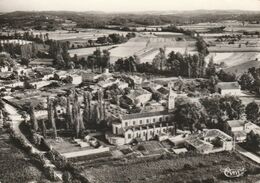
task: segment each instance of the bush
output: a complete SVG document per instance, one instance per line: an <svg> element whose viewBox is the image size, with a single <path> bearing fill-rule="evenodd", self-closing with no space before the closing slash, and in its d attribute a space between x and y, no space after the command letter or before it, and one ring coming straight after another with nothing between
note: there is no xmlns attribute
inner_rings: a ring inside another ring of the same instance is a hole
<svg viewBox="0 0 260 183"><path fill-rule="evenodd" d="M193 170L194 168L192 165L188 164L184 164L183 169L186 170Z"/></svg>
<svg viewBox="0 0 260 183"><path fill-rule="evenodd" d="M70 173L70 172L67 171L63 173L62 178L64 182L65 183L71 183L72 181L72 177Z"/></svg>

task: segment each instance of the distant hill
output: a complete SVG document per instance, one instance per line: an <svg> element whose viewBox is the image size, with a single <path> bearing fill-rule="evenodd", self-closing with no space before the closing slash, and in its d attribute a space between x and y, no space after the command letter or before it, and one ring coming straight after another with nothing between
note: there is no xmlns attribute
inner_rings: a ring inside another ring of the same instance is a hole
<svg viewBox="0 0 260 183"><path fill-rule="evenodd" d="M151 25L174 24L178 25L183 24L197 23L204 22L215 22L225 20L253 21L259 21L260 17L260 11L244 11L234 10L230 11L216 10L196 10L194 11L155 11L133 12L111 12L89 11L84 12L64 11L18 11L6 13L0 15L0 24L4 24L9 25L16 27L22 27L25 25L32 26L36 24L36 23L40 24L44 20L43 17L51 18L56 17L63 19L70 19L76 22L81 27L94 27L92 28L108 25L133 26L147 26ZM28 24L29 21L32 24Z"/></svg>

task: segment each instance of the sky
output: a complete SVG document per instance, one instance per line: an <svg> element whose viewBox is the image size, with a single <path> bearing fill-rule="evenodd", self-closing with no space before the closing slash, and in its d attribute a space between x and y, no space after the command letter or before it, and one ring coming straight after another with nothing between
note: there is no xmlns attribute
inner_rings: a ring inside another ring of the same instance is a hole
<svg viewBox="0 0 260 183"><path fill-rule="evenodd" d="M0 0L0 12L21 11L30 11L53 10L81 11L99 11L112 12L135 11L151 11L180 10L196 10L200 9L219 10L260 10L260 0Z"/></svg>

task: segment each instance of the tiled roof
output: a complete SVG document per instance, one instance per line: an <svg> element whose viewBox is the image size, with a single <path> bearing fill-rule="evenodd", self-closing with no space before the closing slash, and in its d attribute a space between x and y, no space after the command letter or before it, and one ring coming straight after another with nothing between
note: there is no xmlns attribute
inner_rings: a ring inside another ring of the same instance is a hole
<svg viewBox="0 0 260 183"><path fill-rule="evenodd" d="M236 82L221 82L217 84L217 88L219 88L223 90L232 89L240 89L240 85Z"/></svg>
<svg viewBox="0 0 260 183"><path fill-rule="evenodd" d="M168 95L169 94L169 90L163 87L162 87L157 90L157 91L164 95Z"/></svg>
<svg viewBox="0 0 260 183"><path fill-rule="evenodd" d="M131 91L131 93L127 95L127 97L133 100L137 97L142 95L145 94L152 94L146 90L142 89L138 89L138 90Z"/></svg>
<svg viewBox="0 0 260 183"><path fill-rule="evenodd" d="M244 125L246 123L244 121L240 120L229 120L231 121L227 121L228 125L231 127L240 127Z"/></svg>

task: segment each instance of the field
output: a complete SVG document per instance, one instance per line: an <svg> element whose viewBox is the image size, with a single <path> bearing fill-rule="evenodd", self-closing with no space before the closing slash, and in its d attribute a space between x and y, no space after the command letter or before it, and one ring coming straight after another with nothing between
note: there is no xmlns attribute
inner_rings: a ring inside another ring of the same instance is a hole
<svg viewBox="0 0 260 183"><path fill-rule="evenodd" d="M180 28L192 30L196 31L200 33L204 33L207 32L212 28L218 27L225 26L225 27L224 31L231 32L236 31L234 32L249 31L260 31L260 24L253 24L245 23L243 26L243 23L238 21L220 21L222 22L214 23L202 23L186 25L182 26L179 26Z"/></svg>
<svg viewBox="0 0 260 183"><path fill-rule="evenodd" d="M108 36L108 35L113 33L124 34L124 35L128 33L128 32L117 31L115 30L97 29L78 29L79 32L71 32L63 30L51 31L33 31L34 34L40 34L40 33L44 34L48 33L50 39L59 40L78 41L86 41L90 39L91 39L95 40L97 37Z"/></svg>
<svg viewBox="0 0 260 183"><path fill-rule="evenodd" d="M195 182L201 181L213 183L214 181L220 183L234 182L241 183L247 182L248 183L255 182L260 179L260 175L255 175L252 170L258 171L254 165L246 159L235 153L219 153L207 155L190 154L175 156L174 155L145 158L122 159L111 161L106 160L98 163L98 165L93 161L88 160L80 167L84 168L84 173L90 182L101 183L131 182L146 183L161 183L184 182ZM234 168L245 167L250 171L248 176L233 181L225 179L220 170L227 167Z"/></svg>
<svg viewBox="0 0 260 183"><path fill-rule="evenodd" d="M260 61L252 60L254 61L250 61L237 65L225 68L224 70L227 72L231 73L235 73L237 75L243 74L243 73L248 71L248 69L253 67L258 68L260 68Z"/></svg>
<svg viewBox="0 0 260 183"><path fill-rule="evenodd" d="M246 63L250 61L255 61L257 57L260 61L260 53L256 52L221 52L215 53L217 52L212 52L206 57L206 61L209 61L210 58L213 57L214 62L218 64L219 64L222 62L223 62L228 66L226 67L231 67L242 64Z"/></svg>
<svg viewBox="0 0 260 183"><path fill-rule="evenodd" d="M12 142L7 134L3 134L3 133L0 129L0 168L1 166L0 173L0 182L3 183L16 183L37 182L47 183L49 182L44 175L33 163L25 153L13 145Z"/></svg>
<svg viewBox="0 0 260 183"><path fill-rule="evenodd" d="M139 57L141 62L151 62L154 58L159 52L159 48L166 48L166 54L168 54L172 51L184 53L186 49L190 53L196 53L195 44L195 40L181 34L163 33L151 33L153 34L141 33L143 34L138 34L136 38L131 39L127 42L119 45L114 46L100 47L102 49L109 49L111 57L111 63L113 63L120 58L122 58L131 56L136 55ZM85 57L93 53L96 48L85 48L81 49L75 49L69 51L70 55L76 54L79 56L83 56ZM180 41L176 41L180 37L183 39Z"/></svg>

